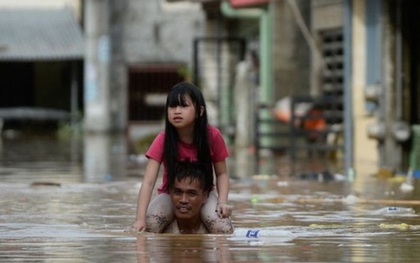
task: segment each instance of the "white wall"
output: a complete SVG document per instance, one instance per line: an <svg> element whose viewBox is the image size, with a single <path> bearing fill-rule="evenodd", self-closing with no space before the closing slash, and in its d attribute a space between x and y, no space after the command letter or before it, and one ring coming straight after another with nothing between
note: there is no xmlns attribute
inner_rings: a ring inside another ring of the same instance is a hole
<svg viewBox="0 0 420 263"><path fill-rule="evenodd" d="M166 0L136 0L134 1L128 1L128 5L126 11L121 18L124 25L123 40L124 60L129 64L156 62L180 62L187 63L191 67L194 37L204 35L204 24L205 18L200 4L196 3L167 3Z"/></svg>

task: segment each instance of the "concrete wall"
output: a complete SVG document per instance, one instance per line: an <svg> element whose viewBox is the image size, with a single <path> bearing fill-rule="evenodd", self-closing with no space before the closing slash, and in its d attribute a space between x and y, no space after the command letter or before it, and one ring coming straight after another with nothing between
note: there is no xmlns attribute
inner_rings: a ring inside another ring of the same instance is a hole
<svg viewBox="0 0 420 263"><path fill-rule="evenodd" d="M288 1L273 1L273 55L274 85L274 92L273 97L276 101L286 96L293 95L307 95L310 87L310 80L309 75L311 64L310 60L311 54L310 48L304 37L302 29L299 25L299 16L295 16ZM310 1L302 0L295 1L306 28L310 28Z"/></svg>
<svg viewBox="0 0 420 263"><path fill-rule="evenodd" d="M363 176L371 175L376 173L378 168L378 160L377 141L373 139L369 139L367 133L368 126L373 124L376 122L375 118L366 112L364 92L366 85L366 54L367 50L366 43L366 13L364 1L354 0L353 3L352 42L352 52L353 56L352 67L352 82L353 100L354 140L354 169L357 174Z"/></svg>
<svg viewBox="0 0 420 263"><path fill-rule="evenodd" d="M116 22L121 25L123 44L122 43L123 54L123 58L126 64L133 64L154 62L183 62L191 66L192 58L192 46L194 37L203 36L204 32L204 15L200 4L184 2L176 3L166 3L166 0L124 0L117 4L121 7L114 15Z"/></svg>
<svg viewBox="0 0 420 263"><path fill-rule="evenodd" d="M312 30L322 30L336 28L343 26L343 0L311 0L312 10Z"/></svg>
<svg viewBox="0 0 420 263"><path fill-rule="evenodd" d="M200 4L187 2L173 3L168 3L164 0L123 0L119 1L109 1L109 10L110 14L109 31L111 38L112 60L109 75L110 86L109 95L109 110L111 130L124 130L127 126L127 102L128 70L130 66L154 63L181 63L187 65L190 70L192 69L193 39L204 34L204 15Z"/></svg>
<svg viewBox="0 0 420 263"><path fill-rule="evenodd" d="M117 48L114 55L115 61L114 74L115 76L113 85L117 91L114 98L119 97L120 102L118 104L123 105L123 108L127 108L127 71L129 66L151 63L181 63L187 65L192 72L193 41L194 37L204 36L204 21L205 17L200 4L187 2L173 3L168 3L164 0L125 0L114 4L118 5L113 15L114 19L117 23L113 24L114 41ZM126 126L124 123L127 118L126 111L117 125ZM119 92L120 88L124 91Z"/></svg>

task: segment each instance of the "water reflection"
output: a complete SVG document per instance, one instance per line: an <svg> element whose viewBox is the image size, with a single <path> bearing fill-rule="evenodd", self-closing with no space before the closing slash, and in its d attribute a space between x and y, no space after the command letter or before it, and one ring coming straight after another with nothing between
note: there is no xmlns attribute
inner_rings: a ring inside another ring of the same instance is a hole
<svg viewBox="0 0 420 263"><path fill-rule="evenodd" d="M102 181L110 181L116 178L113 177L122 178L126 177L127 144L125 136L122 134L117 134L110 136L103 134L85 134L84 137L84 165L83 163L85 181L89 182Z"/></svg>
<svg viewBox="0 0 420 263"><path fill-rule="evenodd" d="M355 182L335 181L300 180L286 173L279 175L270 173L244 177L238 176L232 181L230 199L235 208L233 221L237 229L257 228L272 233L283 231L283 236L240 237L220 235L169 235L135 234L127 231L134 219L137 195L144 169L143 164L130 161L124 137L87 136L82 139L36 138L19 138L3 139L0 156L0 261L42 261L101 262L408 262L418 261L417 248L420 244L419 226L420 196L420 181L415 179L413 192L401 192L400 187L402 181L397 178L381 179L368 176L358 176ZM277 170L287 171L282 162L273 162L278 166ZM398 210L392 207L408 208ZM399 199L399 204L391 202ZM55 184L42 184L48 181Z"/></svg>
<svg viewBox="0 0 420 263"><path fill-rule="evenodd" d="M153 236L139 235L136 240L137 250L137 262L189 262L196 262L198 258L203 262L230 262L230 253L228 245L224 236L208 235L192 235L180 237L179 235L155 235Z"/></svg>
<svg viewBox="0 0 420 263"><path fill-rule="evenodd" d="M81 139L69 139L63 140L53 137L29 137L17 136L13 137L0 139L1 143L0 158L0 178L1 182L31 182L36 180L41 181L55 180L65 182L77 182L82 180L83 174L81 170L82 156L80 152Z"/></svg>

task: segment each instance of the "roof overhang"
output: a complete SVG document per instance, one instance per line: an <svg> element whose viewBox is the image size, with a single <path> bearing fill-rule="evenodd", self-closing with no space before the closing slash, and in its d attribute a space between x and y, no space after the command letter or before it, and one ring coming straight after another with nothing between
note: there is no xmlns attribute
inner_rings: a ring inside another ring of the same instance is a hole
<svg viewBox="0 0 420 263"><path fill-rule="evenodd" d="M235 8L248 7L260 5L264 4L268 4L269 2L269 0L230 0L230 2L231 6Z"/></svg>
<svg viewBox="0 0 420 263"><path fill-rule="evenodd" d="M58 9L0 9L0 61L41 61L74 60L84 59L84 43L82 31L79 24L74 17L70 9L66 8Z"/></svg>

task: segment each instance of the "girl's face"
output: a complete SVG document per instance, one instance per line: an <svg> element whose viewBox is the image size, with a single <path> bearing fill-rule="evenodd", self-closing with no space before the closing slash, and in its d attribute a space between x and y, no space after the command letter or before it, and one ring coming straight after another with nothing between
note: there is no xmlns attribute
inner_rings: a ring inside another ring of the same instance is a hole
<svg viewBox="0 0 420 263"><path fill-rule="evenodd" d="M168 106L167 110L167 114L169 122L176 128L178 129L189 128L194 127L194 123L196 119L196 108L191 99L188 95L186 95L181 99L182 101L183 102L176 106Z"/></svg>

